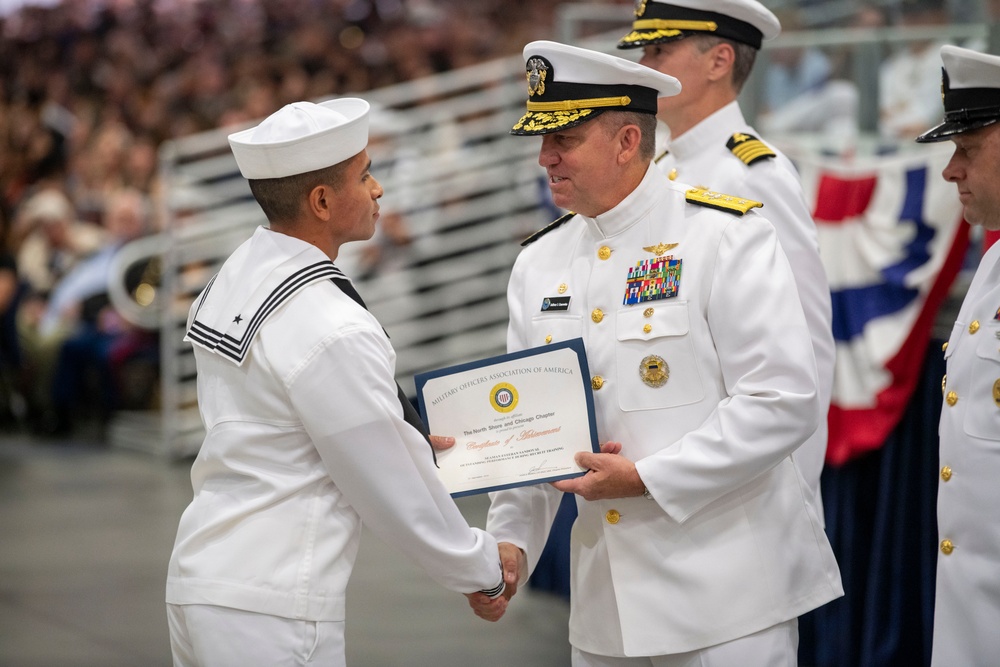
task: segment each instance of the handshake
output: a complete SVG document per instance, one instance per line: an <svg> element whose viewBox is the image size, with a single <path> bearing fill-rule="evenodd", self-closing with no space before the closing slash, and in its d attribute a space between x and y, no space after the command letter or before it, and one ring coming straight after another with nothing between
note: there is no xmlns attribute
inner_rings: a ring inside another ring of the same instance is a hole
<svg viewBox="0 0 1000 667"><path fill-rule="evenodd" d="M522 573L526 574L527 564L524 552L512 544L505 542L500 542L498 546L501 566L503 571L503 580L504 588L502 593L496 597L491 599L486 593L480 592L465 594L475 614L481 618L494 622L499 620L505 613L508 603L517 591Z"/></svg>
<svg viewBox="0 0 1000 667"><path fill-rule="evenodd" d="M593 500L644 495L646 488L637 471L633 462L620 455L623 445L619 442L610 441L602 444L600 453L581 452L576 454L576 463L589 471L583 476L550 483L557 490L578 495L586 500ZM503 575L504 591L493 599L483 592L466 594L470 605L477 616L489 621L497 621L503 616L510 600L516 593L522 578L527 578L527 561L523 550L508 542L500 542L498 546ZM454 439L431 436L432 443L437 450L445 449L454 444Z"/></svg>

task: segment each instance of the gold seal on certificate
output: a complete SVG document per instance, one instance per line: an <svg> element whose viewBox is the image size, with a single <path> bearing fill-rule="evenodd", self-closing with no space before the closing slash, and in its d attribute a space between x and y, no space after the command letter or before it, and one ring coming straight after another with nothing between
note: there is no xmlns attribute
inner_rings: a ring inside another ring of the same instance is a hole
<svg viewBox="0 0 1000 667"><path fill-rule="evenodd" d="M417 375L415 379L422 414L431 434L456 437L455 447L437 453L439 474L449 492L455 497L573 477L586 473L573 460L578 451L599 451L589 373L582 338L566 341Z"/></svg>

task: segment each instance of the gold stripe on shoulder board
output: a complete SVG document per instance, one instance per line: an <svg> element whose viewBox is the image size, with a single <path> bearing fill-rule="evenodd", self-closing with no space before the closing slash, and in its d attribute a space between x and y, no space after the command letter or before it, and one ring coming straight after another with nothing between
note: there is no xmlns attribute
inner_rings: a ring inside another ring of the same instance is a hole
<svg viewBox="0 0 1000 667"><path fill-rule="evenodd" d="M686 193L686 200L690 203L739 215L744 215L753 208L764 207L762 202L702 189L688 189Z"/></svg>
<svg viewBox="0 0 1000 667"><path fill-rule="evenodd" d="M742 161L749 166L760 160L777 157L773 150L759 139L751 135L744 133L734 133L728 141L726 145L731 152Z"/></svg>

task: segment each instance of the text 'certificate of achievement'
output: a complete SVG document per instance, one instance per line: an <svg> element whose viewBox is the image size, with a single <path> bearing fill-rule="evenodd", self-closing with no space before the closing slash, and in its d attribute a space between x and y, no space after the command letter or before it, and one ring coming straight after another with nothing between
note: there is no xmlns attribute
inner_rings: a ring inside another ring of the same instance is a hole
<svg viewBox="0 0 1000 667"><path fill-rule="evenodd" d="M415 379L422 416L432 434L456 437L456 444L450 449L437 452L439 474L449 492L455 497L575 477L586 473L573 460L578 451L599 451L589 373L582 339L577 338L540 347L416 375Z"/></svg>

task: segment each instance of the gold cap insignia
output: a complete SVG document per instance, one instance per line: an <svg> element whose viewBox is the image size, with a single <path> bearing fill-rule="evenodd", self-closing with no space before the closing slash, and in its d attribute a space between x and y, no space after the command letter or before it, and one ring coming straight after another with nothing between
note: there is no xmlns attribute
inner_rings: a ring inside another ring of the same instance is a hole
<svg viewBox="0 0 1000 667"><path fill-rule="evenodd" d="M663 255L663 254L679 245L678 243L662 243L654 246L643 247L643 251L644 250L658 256Z"/></svg>
<svg viewBox="0 0 1000 667"><path fill-rule="evenodd" d="M540 95L544 94L545 90L545 82L548 70L548 66L545 61L539 58L530 58L527 63L527 68L526 75L528 83L528 90L529 96Z"/></svg>
<svg viewBox="0 0 1000 667"><path fill-rule="evenodd" d="M647 3L648 0L636 0L634 14L638 18L643 16L645 12Z"/></svg>
<svg viewBox="0 0 1000 667"><path fill-rule="evenodd" d="M663 386L669 378L669 366L662 357L655 355L650 355L641 360L639 370L640 376L645 384L651 387L657 388Z"/></svg>

